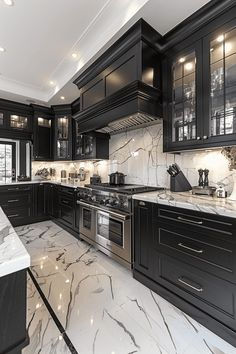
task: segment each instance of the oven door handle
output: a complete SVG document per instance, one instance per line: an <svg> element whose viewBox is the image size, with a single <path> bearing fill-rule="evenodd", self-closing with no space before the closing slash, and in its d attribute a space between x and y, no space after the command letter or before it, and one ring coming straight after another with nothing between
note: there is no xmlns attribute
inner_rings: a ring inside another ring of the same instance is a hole
<svg viewBox="0 0 236 354"><path fill-rule="evenodd" d="M91 209L97 210L97 211L106 215L108 214L109 215L113 216L122 220L126 220L131 218L129 217L132 215L128 214L126 215L117 213L109 210L105 210L93 205L79 201L80 200L77 200L77 204L87 207Z"/></svg>

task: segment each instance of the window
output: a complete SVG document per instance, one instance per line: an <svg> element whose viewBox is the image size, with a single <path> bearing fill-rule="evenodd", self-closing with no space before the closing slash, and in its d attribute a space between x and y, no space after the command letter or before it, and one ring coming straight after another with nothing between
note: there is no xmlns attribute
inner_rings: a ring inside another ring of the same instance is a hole
<svg viewBox="0 0 236 354"><path fill-rule="evenodd" d="M6 183L16 179L16 143L10 142L0 141L0 183Z"/></svg>

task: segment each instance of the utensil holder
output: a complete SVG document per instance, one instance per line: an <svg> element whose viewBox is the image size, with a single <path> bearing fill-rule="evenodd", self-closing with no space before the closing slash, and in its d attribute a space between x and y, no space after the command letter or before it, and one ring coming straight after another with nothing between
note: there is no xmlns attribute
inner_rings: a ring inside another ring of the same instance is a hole
<svg viewBox="0 0 236 354"><path fill-rule="evenodd" d="M178 175L170 177L170 190L173 192L182 192L191 190L192 188L190 184L185 176L181 170Z"/></svg>

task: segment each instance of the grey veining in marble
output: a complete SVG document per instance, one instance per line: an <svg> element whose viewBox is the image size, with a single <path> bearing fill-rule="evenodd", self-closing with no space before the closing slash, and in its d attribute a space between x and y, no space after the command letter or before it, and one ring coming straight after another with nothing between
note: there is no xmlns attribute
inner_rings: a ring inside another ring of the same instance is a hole
<svg viewBox="0 0 236 354"><path fill-rule="evenodd" d="M0 277L4 276L9 274L29 267L30 265L30 257L24 246L10 223L10 222L0 207Z"/></svg>
<svg viewBox="0 0 236 354"><path fill-rule="evenodd" d="M127 354L133 353L154 354L158 353L167 354L236 354L236 349L208 330L133 278L131 272L113 260L104 255L86 243L78 240L52 222L50 221L32 225L28 225L17 228L18 235L26 246L32 257L32 264L31 269L40 287L79 354Z"/></svg>
<svg viewBox="0 0 236 354"><path fill-rule="evenodd" d="M192 195L191 191L182 193L167 191L159 191L157 192L150 192L133 195L133 199L165 205L194 210L197 211L236 218L236 202L230 200L226 198L225 199L221 198L206 196L200 196Z"/></svg>

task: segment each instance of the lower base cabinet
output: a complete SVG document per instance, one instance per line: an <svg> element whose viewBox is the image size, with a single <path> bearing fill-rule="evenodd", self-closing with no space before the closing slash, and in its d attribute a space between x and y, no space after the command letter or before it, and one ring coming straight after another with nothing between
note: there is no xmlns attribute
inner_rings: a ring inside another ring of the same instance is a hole
<svg viewBox="0 0 236 354"><path fill-rule="evenodd" d="M0 280L0 338L0 354L5 354L9 353L14 354L19 354L24 347L28 345L29 341L26 326L26 314L27 310L26 303L26 289L27 279L26 275L27 269L1 277Z"/></svg>
<svg viewBox="0 0 236 354"><path fill-rule="evenodd" d="M236 223L234 219L226 217L218 216L172 207L166 207L140 201L134 201L134 251L135 255L134 270L134 277L188 314L202 324L236 347L236 242L235 238L236 228Z"/></svg>

